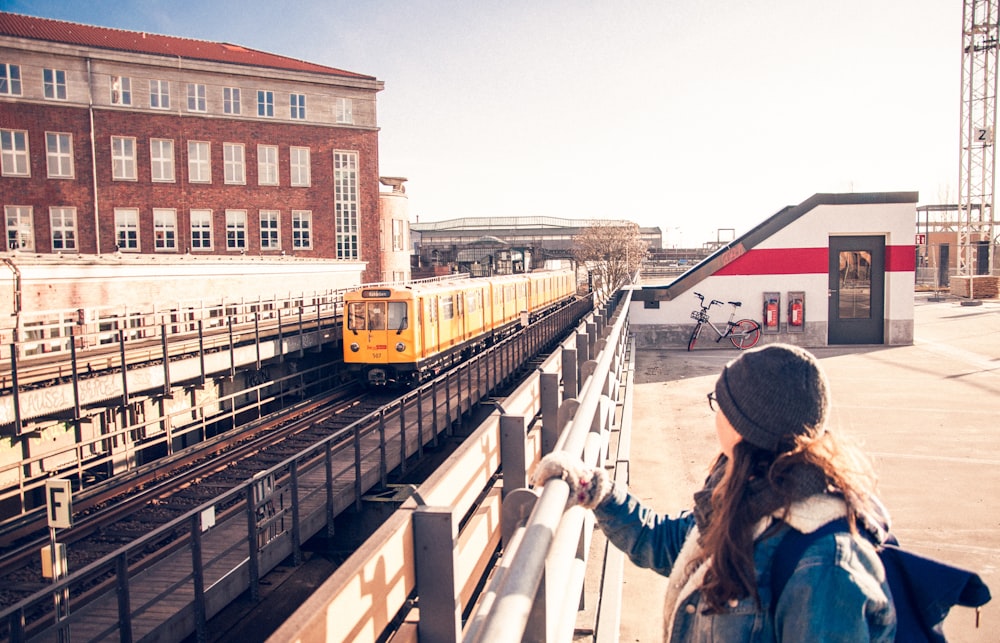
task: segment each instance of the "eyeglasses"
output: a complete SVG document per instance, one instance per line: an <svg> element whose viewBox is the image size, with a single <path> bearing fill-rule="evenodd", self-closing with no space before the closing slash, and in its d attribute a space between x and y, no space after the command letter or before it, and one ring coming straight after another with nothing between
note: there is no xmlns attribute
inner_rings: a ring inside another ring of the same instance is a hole
<svg viewBox="0 0 1000 643"><path fill-rule="evenodd" d="M714 412L718 410L717 406L718 402L717 398L714 392L711 392L707 394L708 403L711 410Z"/></svg>

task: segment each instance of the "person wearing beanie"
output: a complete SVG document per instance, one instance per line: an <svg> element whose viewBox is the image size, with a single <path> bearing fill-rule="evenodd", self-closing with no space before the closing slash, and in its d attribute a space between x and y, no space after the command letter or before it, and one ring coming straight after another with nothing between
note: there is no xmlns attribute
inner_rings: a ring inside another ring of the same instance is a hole
<svg viewBox="0 0 1000 643"><path fill-rule="evenodd" d="M613 480L603 468L590 466L561 450L545 456L531 475L536 488L552 478L564 479L571 489L568 504L592 509L604 534L637 565L669 577L663 613L664 641L759 641L766 642L839 641L893 641L897 622L884 570L873 543L882 543L888 532L888 516L875 496L875 477L870 464L857 448L825 426L830 402L828 381L814 355L798 347L777 343L744 352L724 367L707 399L714 412L720 449L702 489L694 493L693 508L670 515L655 513ZM843 517L853 526L850 532L824 534L808 547L779 596L770 596L771 560L780 540L790 528L807 534Z"/></svg>

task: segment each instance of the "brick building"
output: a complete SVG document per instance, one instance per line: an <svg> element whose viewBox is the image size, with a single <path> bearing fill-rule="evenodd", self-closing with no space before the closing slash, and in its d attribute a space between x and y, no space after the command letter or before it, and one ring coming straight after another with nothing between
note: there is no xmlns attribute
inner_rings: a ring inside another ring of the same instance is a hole
<svg viewBox="0 0 1000 643"><path fill-rule="evenodd" d="M374 77L310 63L234 45L90 26L0 12L0 196L7 253L11 256L60 254L96 257L148 254L165 261L173 257L302 259L360 263L366 282L384 279L380 237L387 225L379 219L378 137L375 97L384 84Z"/></svg>

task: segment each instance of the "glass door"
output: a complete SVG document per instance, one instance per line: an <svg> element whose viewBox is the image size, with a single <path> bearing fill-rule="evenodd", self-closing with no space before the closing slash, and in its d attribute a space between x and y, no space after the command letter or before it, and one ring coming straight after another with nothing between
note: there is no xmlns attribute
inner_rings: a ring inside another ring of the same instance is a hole
<svg viewBox="0 0 1000 643"><path fill-rule="evenodd" d="M829 237L829 344L881 344L884 340L885 242L883 236L853 236L849 237Z"/></svg>

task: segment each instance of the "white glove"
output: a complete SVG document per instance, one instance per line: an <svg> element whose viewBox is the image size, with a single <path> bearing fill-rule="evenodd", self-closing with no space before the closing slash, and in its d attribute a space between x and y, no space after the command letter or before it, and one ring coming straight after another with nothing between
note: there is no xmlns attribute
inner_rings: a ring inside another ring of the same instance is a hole
<svg viewBox="0 0 1000 643"><path fill-rule="evenodd" d="M555 451L544 457L539 463L532 475L530 483L534 486L542 486L550 478L559 478L567 482L570 488L568 506L579 505L592 510L603 501L612 491L612 480L604 469L590 466L564 451Z"/></svg>

